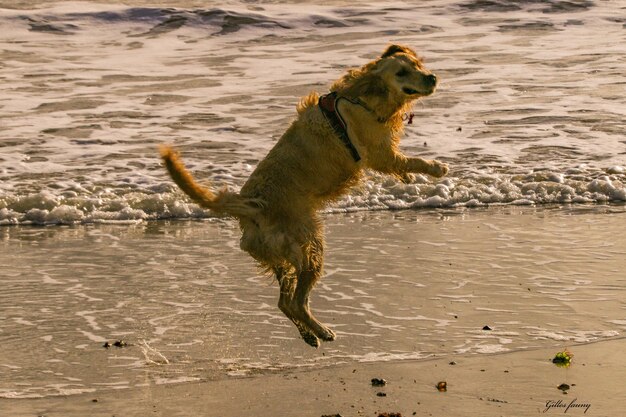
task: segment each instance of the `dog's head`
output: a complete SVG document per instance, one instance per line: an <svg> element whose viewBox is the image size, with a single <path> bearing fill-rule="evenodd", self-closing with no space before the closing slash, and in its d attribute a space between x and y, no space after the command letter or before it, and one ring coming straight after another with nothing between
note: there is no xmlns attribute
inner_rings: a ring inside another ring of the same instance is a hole
<svg viewBox="0 0 626 417"><path fill-rule="evenodd" d="M415 99L432 94L435 90L437 85L437 77L426 69L414 51L407 47L399 45L390 45L380 57L358 69L349 70L346 74L331 86L331 91L336 91L347 97L366 99L380 117L387 118L405 113Z"/></svg>
<svg viewBox="0 0 626 417"><path fill-rule="evenodd" d="M395 95L400 97L404 96L406 100L412 100L432 94L435 90L437 85L437 77L425 68L422 62L413 50L407 47L399 45L390 45L383 53L377 63L373 72L383 79L386 86Z"/></svg>

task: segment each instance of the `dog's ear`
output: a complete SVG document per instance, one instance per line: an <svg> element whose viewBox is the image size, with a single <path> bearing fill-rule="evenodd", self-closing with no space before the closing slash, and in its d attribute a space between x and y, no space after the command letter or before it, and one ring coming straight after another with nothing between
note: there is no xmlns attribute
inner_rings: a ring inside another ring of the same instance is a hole
<svg viewBox="0 0 626 417"><path fill-rule="evenodd" d="M405 53L413 56L417 58L417 54L410 48L405 46L394 44L392 44L385 50L381 56L381 58L385 58L393 55L397 53Z"/></svg>
<svg viewBox="0 0 626 417"><path fill-rule="evenodd" d="M388 93L388 89L386 84L380 76L372 74L372 76L368 77L368 81L365 86L364 91L365 95L381 97L385 97Z"/></svg>
<svg viewBox="0 0 626 417"><path fill-rule="evenodd" d="M370 96L385 97L388 93L388 89L386 84L379 74L372 72L367 72L358 78L352 87L355 96Z"/></svg>

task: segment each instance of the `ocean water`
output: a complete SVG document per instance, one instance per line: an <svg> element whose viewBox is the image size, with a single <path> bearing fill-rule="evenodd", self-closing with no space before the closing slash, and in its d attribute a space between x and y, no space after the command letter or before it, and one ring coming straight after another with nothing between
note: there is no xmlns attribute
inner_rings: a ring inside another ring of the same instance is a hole
<svg viewBox="0 0 626 417"><path fill-rule="evenodd" d="M472 207L497 204L604 203L626 201L626 84L623 76L626 65L625 21L621 1L566 1L444 0L421 2L326 2L322 5L294 2L284 4L257 2L168 2L168 7L150 7L143 1L109 4L90 2L1 1L0 16L0 224L56 224L210 217L178 192L166 176L157 156L157 144L175 144L198 179L237 189L294 118L296 102L312 90L322 93L349 68L357 67L376 57L391 42L407 44L417 50L442 81L436 94L415 105L415 123L407 127L403 145L404 152L449 162L451 174L442 181L420 176L413 184L402 184L372 172L364 183L327 210L338 211L435 207Z"/></svg>
<svg viewBox="0 0 626 417"><path fill-rule="evenodd" d="M310 3L173 1L158 7L149 1L87 2L0 0L0 226L0 322L0 398L29 398L228 377L358 361L421 359L439 355L484 354L594 341L621 335L625 329L623 261L625 254L623 211L626 198L626 41L626 22L621 1L547 1L487 0L361 3L338 1ZM174 144L199 180L238 189L293 119L297 101L312 90L322 93L345 71L374 59L391 41L413 46L442 81L436 93L416 104L414 124L407 126L402 146L405 153L448 162L451 175L439 180L420 176L411 185L371 172L362 185L327 209L328 238L327 275L315 292L314 307L340 338L317 351L308 348L275 306L277 289L238 248L238 230L235 222L215 217L191 203L169 181L157 155L157 144ZM129 347L104 349L104 341L127 340ZM407 274L409 262L418 262L421 275ZM513 227L506 221L512 214L526 220ZM456 265L458 258L476 260L476 266ZM419 295L408 304L397 299L412 292ZM486 216L483 206L506 206ZM536 215L547 217L546 223L526 221Z"/></svg>

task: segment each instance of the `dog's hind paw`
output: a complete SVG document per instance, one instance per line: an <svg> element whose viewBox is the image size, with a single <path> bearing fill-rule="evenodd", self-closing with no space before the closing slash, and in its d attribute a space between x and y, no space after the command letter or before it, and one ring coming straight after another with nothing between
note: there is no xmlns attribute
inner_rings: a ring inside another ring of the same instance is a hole
<svg viewBox="0 0 626 417"><path fill-rule="evenodd" d="M309 345L315 348L317 348L320 346L320 342L317 336L309 332L303 332L302 334L301 332L302 339Z"/></svg>
<svg viewBox="0 0 626 417"><path fill-rule="evenodd" d="M323 327L321 331L317 332L316 331L316 336L320 339L326 342L333 341L335 340L336 336L334 332L328 328L327 327Z"/></svg>

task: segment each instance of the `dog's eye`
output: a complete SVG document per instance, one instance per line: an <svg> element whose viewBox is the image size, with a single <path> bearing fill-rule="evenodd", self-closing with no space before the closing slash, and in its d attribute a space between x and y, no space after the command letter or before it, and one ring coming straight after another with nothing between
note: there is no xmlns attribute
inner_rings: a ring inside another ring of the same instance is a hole
<svg viewBox="0 0 626 417"><path fill-rule="evenodd" d="M397 77L403 77L407 75L408 75L409 71L405 68L401 68L396 74Z"/></svg>

